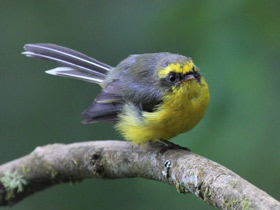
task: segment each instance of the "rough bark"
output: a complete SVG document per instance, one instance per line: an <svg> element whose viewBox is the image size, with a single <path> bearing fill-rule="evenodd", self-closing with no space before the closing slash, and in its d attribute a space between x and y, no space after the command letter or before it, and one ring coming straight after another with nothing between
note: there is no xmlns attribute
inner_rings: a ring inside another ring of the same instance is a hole
<svg viewBox="0 0 280 210"><path fill-rule="evenodd" d="M107 179L141 177L146 179L155 180L175 186L179 193L191 193L213 206L223 209L280 209L280 203L265 192L259 189L228 169L212 161L193 153L180 149L167 149L164 145L155 143L144 146L133 145L129 142L119 141L95 141L70 144L54 144L36 148L33 152L28 155L0 166L0 206L11 205L34 193L56 184L79 181L86 178L102 178Z"/></svg>

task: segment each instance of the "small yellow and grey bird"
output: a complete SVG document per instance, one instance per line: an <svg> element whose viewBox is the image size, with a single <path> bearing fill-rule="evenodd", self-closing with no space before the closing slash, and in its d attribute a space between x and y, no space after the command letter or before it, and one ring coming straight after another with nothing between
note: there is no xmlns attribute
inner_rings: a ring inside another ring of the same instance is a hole
<svg viewBox="0 0 280 210"><path fill-rule="evenodd" d="M97 60L81 53L67 48L52 44L25 44L23 54L27 56L54 62L62 66L51 70L46 71L46 73L53 75L78 79L98 84L103 88L102 92L97 96L92 104L82 114L85 124L100 122L115 122L117 128L125 139L137 144L142 144L153 141L165 141L181 133L186 132L193 128L202 118L205 115L210 98L208 86L205 80L201 75L198 68L194 63L191 58L180 55L165 52L161 53L152 53L132 55L120 62L116 67L112 67Z"/></svg>

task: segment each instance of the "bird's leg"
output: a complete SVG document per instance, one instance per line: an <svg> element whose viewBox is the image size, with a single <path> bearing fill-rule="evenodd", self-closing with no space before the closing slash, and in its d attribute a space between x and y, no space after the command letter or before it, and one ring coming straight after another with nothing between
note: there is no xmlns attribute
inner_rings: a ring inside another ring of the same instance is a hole
<svg viewBox="0 0 280 210"><path fill-rule="evenodd" d="M180 149L188 151L191 151L189 148L180 146L180 145L175 144L167 140L163 139L159 139L159 142L164 145L168 147L170 149Z"/></svg>

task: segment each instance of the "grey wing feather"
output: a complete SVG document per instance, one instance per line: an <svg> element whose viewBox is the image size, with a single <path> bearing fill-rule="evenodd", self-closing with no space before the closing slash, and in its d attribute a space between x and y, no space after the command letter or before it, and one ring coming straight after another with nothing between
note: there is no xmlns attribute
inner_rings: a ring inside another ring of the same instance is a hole
<svg viewBox="0 0 280 210"><path fill-rule="evenodd" d="M124 97L126 101L130 102L138 108L143 111L152 112L162 103L162 99L165 90L161 89L160 82L157 78L157 66L160 62L159 61L159 57L160 53L155 53L151 54L133 55L124 60L118 65L114 69L106 78L103 84L110 84L106 91L120 94ZM112 87L110 85L113 83Z"/></svg>
<svg viewBox="0 0 280 210"><path fill-rule="evenodd" d="M107 92L107 86L95 99L92 105L87 108L81 115L84 119L82 122L86 124L97 122L114 122L118 121L118 116L117 116L122 110L124 102L125 102L123 96L113 93Z"/></svg>
<svg viewBox="0 0 280 210"><path fill-rule="evenodd" d="M97 117L92 118L88 118L82 121L83 124L87 124L101 122L109 122L114 123L118 121L118 119L117 114L113 114L109 115L105 115Z"/></svg>
<svg viewBox="0 0 280 210"><path fill-rule="evenodd" d="M115 104L105 103L101 104L101 103L94 102L91 106L84 111L81 115L84 119L82 122L82 123L86 124L103 121L104 122L106 121L113 122L117 121L117 115L122 109L122 104Z"/></svg>

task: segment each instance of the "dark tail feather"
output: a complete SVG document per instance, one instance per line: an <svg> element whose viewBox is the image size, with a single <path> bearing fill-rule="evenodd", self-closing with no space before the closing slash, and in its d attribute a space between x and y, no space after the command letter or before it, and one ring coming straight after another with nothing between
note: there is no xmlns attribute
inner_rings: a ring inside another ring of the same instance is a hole
<svg viewBox="0 0 280 210"><path fill-rule="evenodd" d="M57 68L53 70L47 71L47 73L60 76L69 77L97 83L102 83L99 81L103 81L106 76L106 74L110 71L112 67L97 60L87 56L81 53L70 49L65 47L59 46L52 44L26 44L24 47L25 52L22 53L29 57L33 57L57 63L68 68Z"/></svg>

